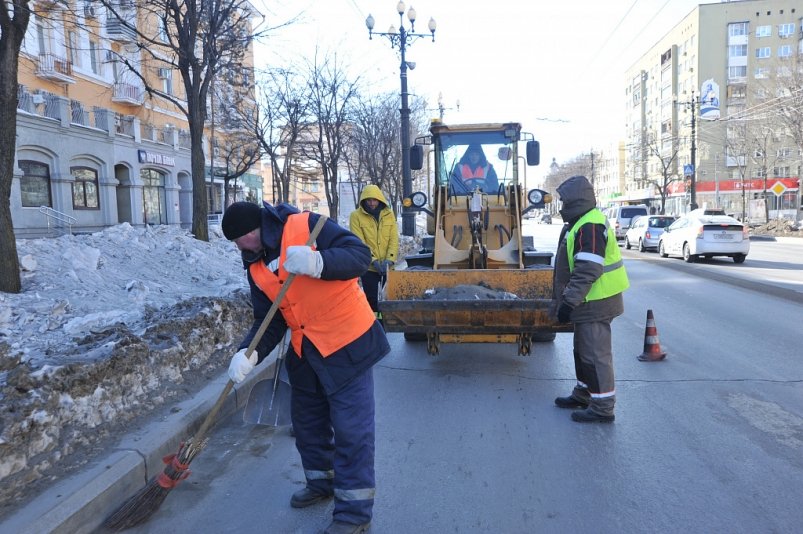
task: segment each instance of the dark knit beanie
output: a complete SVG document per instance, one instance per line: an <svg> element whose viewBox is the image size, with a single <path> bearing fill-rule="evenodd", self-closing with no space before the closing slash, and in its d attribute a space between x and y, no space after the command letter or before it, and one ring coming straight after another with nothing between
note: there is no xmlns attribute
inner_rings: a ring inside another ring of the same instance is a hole
<svg viewBox="0 0 803 534"><path fill-rule="evenodd" d="M234 240L246 234L255 229L260 227L261 223L261 210L260 206L254 203L241 201L233 203L226 209L222 219L221 225L224 236L229 240Z"/></svg>

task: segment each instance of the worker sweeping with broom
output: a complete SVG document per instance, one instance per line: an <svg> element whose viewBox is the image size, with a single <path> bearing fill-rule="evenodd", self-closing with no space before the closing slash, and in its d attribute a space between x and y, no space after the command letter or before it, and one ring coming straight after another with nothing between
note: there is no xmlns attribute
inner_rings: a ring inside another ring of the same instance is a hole
<svg viewBox="0 0 803 534"><path fill-rule="evenodd" d="M390 351L388 341L356 279L368 268L372 253L358 237L319 214L300 213L291 206L236 202L226 209L222 222L223 233L241 252L250 287L254 314L253 324L227 369L230 379L194 436L181 444L177 453L164 457L165 468L103 521L106 529L122 531L150 519L172 489L189 476L189 465L207 444L207 434L234 385L243 381L248 373L275 348L289 328L291 337L285 364L291 383L291 417L307 485L290 497L291 507L302 508L335 497L333 519L323 534L362 533L370 527L375 490L374 464L375 432L372 366Z"/></svg>
<svg viewBox="0 0 803 534"><path fill-rule="evenodd" d="M259 206L249 202L235 202L223 213L222 233L240 249L248 276L254 313L254 324L229 364L229 376L234 383L241 382L260 360L272 351L290 327L290 345L285 363L292 388L291 415L296 442L307 482L305 487L293 494L289 504L295 508L303 508L334 497L335 505L332 522L324 532L328 534L364 533L370 525L374 500L374 387L372 366L391 350L387 339L356 280L371 263L371 252L354 234L330 221L326 221L313 247L304 245L319 216L308 212L300 213L288 204ZM271 305L291 273L296 275L279 305L280 313L273 319L250 357L246 356L246 349Z"/></svg>
<svg viewBox="0 0 803 534"><path fill-rule="evenodd" d="M371 520L375 489L374 466L375 434L372 366L391 350L386 337L357 281L372 261L370 250L353 234L331 221L326 221L312 247L304 245L320 216L307 212L301 213L287 204L275 206L236 202L225 211L222 221L223 234L240 249L248 276L254 313L254 324L230 362L229 375L234 383L242 382L256 364L273 350L289 326L292 337L285 362L292 388L291 417L307 485L292 495L289 503L296 508L303 508L334 497L335 503L332 522L324 532L328 534L360 533L368 529ZM290 274L294 275L276 314L249 358L246 349Z"/></svg>

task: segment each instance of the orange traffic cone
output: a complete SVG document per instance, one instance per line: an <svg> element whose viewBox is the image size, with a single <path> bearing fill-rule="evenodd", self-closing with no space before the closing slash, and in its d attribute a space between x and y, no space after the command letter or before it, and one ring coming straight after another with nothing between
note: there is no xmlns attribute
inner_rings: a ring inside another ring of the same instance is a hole
<svg viewBox="0 0 803 534"><path fill-rule="evenodd" d="M662 351L660 344L652 310L648 310L647 315L643 353L638 356L638 360L649 362L663 360L666 356L666 352Z"/></svg>

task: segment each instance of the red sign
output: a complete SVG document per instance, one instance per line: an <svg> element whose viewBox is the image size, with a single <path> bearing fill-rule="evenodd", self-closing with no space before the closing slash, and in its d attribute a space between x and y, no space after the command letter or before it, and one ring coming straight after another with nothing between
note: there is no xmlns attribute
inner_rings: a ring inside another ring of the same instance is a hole
<svg viewBox="0 0 803 534"><path fill-rule="evenodd" d="M719 192L745 191L763 191L765 182L763 178L754 178L745 180L719 180L718 185ZM789 190L799 190L799 178L767 178L766 183L766 190L770 191L776 183L781 183ZM717 181L696 181L696 192L713 193L717 191ZM683 181L678 181L669 184L668 189L669 194L681 194L686 192L686 188Z"/></svg>

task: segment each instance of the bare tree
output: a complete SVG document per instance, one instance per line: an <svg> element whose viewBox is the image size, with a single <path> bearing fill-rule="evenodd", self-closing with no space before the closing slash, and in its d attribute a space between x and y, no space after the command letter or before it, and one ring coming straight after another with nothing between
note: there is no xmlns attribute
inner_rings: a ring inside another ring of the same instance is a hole
<svg viewBox="0 0 803 534"><path fill-rule="evenodd" d="M282 68L276 68L265 73L258 82L260 89L256 113L249 116L241 116L241 120L250 124L250 129L254 134L264 154L270 161L273 179L274 194L272 199L274 203L289 202L293 167L301 157L299 145L308 115L309 100L306 81L294 71Z"/></svg>
<svg viewBox="0 0 803 534"><path fill-rule="evenodd" d="M799 53L792 58L782 62L778 67L779 76L775 78L776 85L775 90L777 99L772 108L779 121L786 129L786 133L790 135L799 151L803 152L803 59Z"/></svg>
<svg viewBox="0 0 803 534"><path fill-rule="evenodd" d="M207 117L207 107L210 85L214 79L222 74L243 71L246 54L255 37L249 20L255 15L249 0L138 0L137 7L145 24L137 24L136 20L121 11L121 4L113 0L100 0L136 37L136 47L145 55L142 63L122 54L117 59L141 80L147 93L169 102L185 115L188 122L191 144L191 163L193 194L192 232L197 239L208 241L208 206L203 138ZM180 72L184 91L183 98L164 87L152 83L153 76L147 75L155 68L166 68Z"/></svg>
<svg viewBox="0 0 803 534"><path fill-rule="evenodd" d="M356 99L358 78L350 79L343 66L339 63L336 55L326 55L320 59L317 54L308 66L307 86L309 90L309 101L312 126L306 130L305 136L310 142L304 144L304 155L317 163L322 173L330 217L337 219L339 208L339 197L338 186L340 166L345 163L344 155L353 105Z"/></svg>
<svg viewBox="0 0 803 534"><path fill-rule="evenodd" d="M352 169L352 175L358 177L360 189L368 183L376 184L388 195L391 202L397 202L401 187L400 183L401 153L399 141L400 117L398 111L398 95L394 93L386 93L381 95L369 96L355 102L353 127L350 131L347 154L347 159Z"/></svg>
<svg viewBox="0 0 803 534"><path fill-rule="evenodd" d="M215 138L215 145L212 151L213 156L213 173L224 180L224 208L236 200L237 180L251 169L261 158L260 144L250 127L255 106L250 91L234 73L230 73L225 84L214 84L212 91L213 98L210 107L212 114L212 128L219 127L223 135ZM222 159L222 165L218 167L214 163ZM231 191L235 198L228 198Z"/></svg>
<svg viewBox="0 0 803 534"><path fill-rule="evenodd" d="M778 159L777 143L781 137L776 134L777 124L773 125L772 117L768 117L768 121L750 121L745 129L748 151L747 155L756 170L756 173L763 183L762 192L765 222L769 222L769 204L767 200L768 178L768 170L773 168Z"/></svg>
<svg viewBox="0 0 803 534"><path fill-rule="evenodd" d="M646 184L651 185L657 190L661 198L660 209L661 214L665 213L665 206L670 184L680 181L677 171L679 144L671 137L666 137L660 138L654 133L648 136L646 148L649 156L657 160L660 168L660 177L656 179L650 176L646 176L644 180Z"/></svg>
<svg viewBox="0 0 803 534"><path fill-rule="evenodd" d="M0 0L0 125L0 202L0 292L19 293L21 289L21 280L10 203L11 188L14 172L16 141L19 54L31 15L31 4L26 0Z"/></svg>
<svg viewBox="0 0 803 534"><path fill-rule="evenodd" d="M729 123L727 127L726 138L726 165L729 167L735 167L739 174L742 185L741 220L746 221L746 207L747 203L745 181L749 163L748 155L751 143L749 139L747 125L746 121L738 120Z"/></svg>

